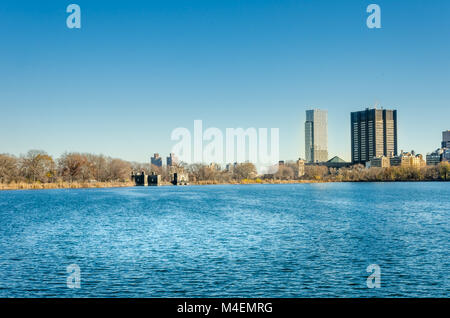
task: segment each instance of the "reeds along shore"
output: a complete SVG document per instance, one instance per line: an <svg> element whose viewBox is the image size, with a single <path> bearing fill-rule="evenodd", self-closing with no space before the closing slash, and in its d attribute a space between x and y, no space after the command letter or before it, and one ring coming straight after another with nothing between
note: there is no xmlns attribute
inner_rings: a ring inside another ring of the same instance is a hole
<svg viewBox="0 0 450 318"><path fill-rule="evenodd" d="M14 182L8 184L4 184L0 183L0 190L27 190L50 189L68 189L91 188L104 188L125 187L129 187L134 185L134 183L130 181L128 182L66 182L45 183L35 182L31 183L21 182L18 183Z"/></svg>
<svg viewBox="0 0 450 318"><path fill-rule="evenodd" d="M143 171L147 174L153 172L161 176L162 185L170 184L171 178L170 168L165 167L159 167L146 164L131 162L92 154L66 153L55 161L49 155L42 151L30 151L25 155L17 157L0 153L0 190L29 189L87 188L126 187L135 186L131 179L131 172ZM384 182L407 181L450 181L450 163L442 161L439 165L418 167L410 166L396 166L385 168L379 168L373 167L368 169L361 165L355 165L338 169L319 165L305 165L302 172L296 163L288 161L279 166L277 172L269 175L258 175L255 166L251 163L242 163L234 165L231 169L224 169L218 165L194 164L187 165L183 164L173 168L180 169L189 175L189 184L196 185L221 184L269 184L292 183L330 182Z"/></svg>

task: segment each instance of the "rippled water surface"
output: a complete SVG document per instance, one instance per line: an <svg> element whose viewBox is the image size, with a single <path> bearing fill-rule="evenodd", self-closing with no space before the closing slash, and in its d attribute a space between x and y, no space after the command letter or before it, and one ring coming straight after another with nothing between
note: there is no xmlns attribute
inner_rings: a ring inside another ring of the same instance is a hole
<svg viewBox="0 0 450 318"><path fill-rule="evenodd" d="M0 191L0 297L314 297L448 297L450 293L450 183L383 183L335 184L159 187L104 189L12 191ZM370 263L381 266L381 289L370 289L366 287L367 267ZM68 289L66 266L77 263L81 270L81 289Z"/></svg>

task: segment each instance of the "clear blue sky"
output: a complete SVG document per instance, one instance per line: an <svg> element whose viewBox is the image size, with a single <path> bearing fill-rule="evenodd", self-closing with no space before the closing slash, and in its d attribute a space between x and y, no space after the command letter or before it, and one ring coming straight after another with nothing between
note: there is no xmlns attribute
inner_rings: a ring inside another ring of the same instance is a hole
<svg viewBox="0 0 450 318"><path fill-rule="evenodd" d="M129 160L147 161L154 151L167 155L174 143L170 139L170 132L177 127L193 128L193 119L202 119L205 127L280 127L280 157L287 160L304 156L304 131L305 110L312 107L327 109L329 114L329 153L350 160L350 113L378 103L382 107L399 109L399 149L428 153L439 146L442 131L450 128L450 1L446 0L298 1L271 0L175 1L26 1L9 0L0 2L0 153L22 154L31 149L43 149L55 156L67 151L100 153ZM66 28L66 6L71 3L80 4L82 14L82 29L76 30ZM366 28L366 7L372 3L380 4L382 11L382 30Z"/></svg>

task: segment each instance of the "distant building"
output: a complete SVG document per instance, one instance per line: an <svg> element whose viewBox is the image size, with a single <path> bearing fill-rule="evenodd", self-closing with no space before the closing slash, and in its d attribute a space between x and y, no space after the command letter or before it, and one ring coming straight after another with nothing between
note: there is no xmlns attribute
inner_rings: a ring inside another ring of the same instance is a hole
<svg viewBox="0 0 450 318"><path fill-rule="evenodd" d="M166 161L167 167L169 167L176 166L178 163L178 159L175 155L174 153L170 153L168 157L167 156Z"/></svg>
<svg viewBox="0 0 450 318"><path fill-rule="evenodd" d="M188 174L186 173L174 173L172 177L172 184L175 185L188 185L189 179Z"/></svg>
<svg viewBox="0 0 450 318"><path fill-rule="evenodd" d="M426 164L429 165L437 165L442 162L445 161L450 161L450 148L440 148L430 154L427 154L426 159Z"/></svg>
<svg viewBox="0 0 450 318"><path fill-rule="evenodd" d="M134 174L132 175L132 179L134 179L136 187L137 186L145 186L145 182L146 178L145 173L143 170L140 174Z"/></svg>
<svg viewBox="0 0 450 318"><path fill-rule="evenodd" d="M157 166L158 167L162 167L162 159L159 155L158 153L155 153L153 157L151 157L151 165Z"/></svg>
<svg viewBox="0 0 450 318"><path fill-rule="evenodd" d="M297 177L300 178L304 176L305 174L305 160L300 159L295 163L297 163L298 173L297 172Z"/></svg>
<svg viewBox="0 0 450 318"><path fill-rule="evenodd" d="M336 156L331 159L325 162L313 163L305 163L305 165L310 166L324 166L328 168L333 168L338 169L352 166L352 164L351 162L347 162L339 157L337 156Z"/></svg>
<svg viewBox="0 0 450 318"><path fill-rule="evenodd" d="M422 167L426 165L426 163L421 154L416 155L413 150L411 153L404 152L402 151L400 155L396 156L390 158L390 165L392 166L413 167Z"/></svg>
<svg viewBox="0 0 450 318"><path fill-rule="evenodd" d="M432 153L426 155L426 162L428 166L438 165L441 161L442 159L443 149L441 148L439 149L438 149Z"/></svg>
<svg viewBox="0 0 450 318"><path fill-rule="evenodd" d="M152 172L151 175L149 175L147 179L148 181L148 186L157 186L161 185L161 175L156 175L156 174Z"/></svg>
<svg viewBox="0 0 450 318"><path fill-rule="evenodd" d="M366 109L365 111L351 112L351 143L352 163L359 163L364 164L376 157L384 156L391 157L397 155L397 110L372 109Z"/></svg>
<svg viewBox="0 0 450 318"><path fill-rule="evenodd" d="M446 130L448 131L444 131L443 133L442 148L449 148L450 150L450 130Z"/></svg>
<svg viewBox="0 0 450 318"><path fill-rule="evenodd" d="M385 156L378 156L380 157L375 157L371 159L370 163L370 167L374 167L385 168L390 167L390 158Z"/></svg>
<svg viewBox="0 0 450 318"><path fill-rule="evenodd" d="M352 165L350 162L346 162L346 161L337 156L336 156L324 163L322 164L325 166L329 168L334 168L339 169L344 167L348 167Z"/></svg>
<svg viewBox="0 0 450 318"><path fill-rule="evenodd" d="M445 161L450 162L450 148L446 148L444 151L443 155L442 156L442 161Z"/></svg>
<svg viewBox="0 0 450 318"><path fill-rule="evenodd" d="M313 163L326 162L328 158L327 115L327 111L325 110L314 109L314 110L306 110L305 133L305 147L306 161L309 163Z"/></svg>

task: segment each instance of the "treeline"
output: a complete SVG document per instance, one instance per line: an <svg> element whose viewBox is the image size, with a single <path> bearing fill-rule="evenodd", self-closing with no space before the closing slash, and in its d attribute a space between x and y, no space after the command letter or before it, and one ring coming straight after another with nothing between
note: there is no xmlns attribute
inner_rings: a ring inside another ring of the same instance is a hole
<svg viewBox="0 0 450 318"><path fill-rule="evenodd" d="M194 182L213 183L234 183L236 182L256 180L268 183L279 181L297 181L346 182L362 182L417 181L445 181L450 180L450 165L447 161L436 166L414 167L403 167L399 166L386 168L366 168L362 165L356 165L349 167L339 169L316 165L306 165L304 168L304 176L299 176L298 165L294 162L288 162L279 166L278 170L275 174L257 175L256 170L254 165L250 163L236 165L231 171L221 170L209 165L189 165L186 169L189 173L190 180Z"/></svg>
<svg viewBox="0 0 450 318"><path fill-rule="evenodd" d="M373 182L408 181L446 181L450 179L450 164L447 162L442 162L441 164L434 166L415 167L409 166L396 166L385 168L372 167L367 169L362 165L355 165L350 167L338 169L321 166L306 166L304 179L314 180L318 180L338 182Z"/></svg>
<svg viewBox="0 0 450 318"><path fill-rule="evenodd" d="M7 154L0 154L0 183L25 182L34 183L38 182L42 183L69 182L87 182L91 181L104 182L122 182L129 181L132 169L141 169L142 164L128 162L120 159L106 157L102 155L98 155L82 153L64 153L60 158L54 159L44 151L38 150L31 150L26 154L18 157Z"/></svg>
<svg viewBox="0 0 450 318"><path fill-rule="evenodd" d="M294 162L287 162L279 167L278 171L274 174L268 175L258 175L255 166L251 163L236 164L229 170L224 169L217 165L193 164L189 165L183 164L173 167L160 167L92 154L75 152L65 153L60 157L55 159L44 151L32 150L26 154L18 157L7 154L0 154L0 184L21 183L56 183L65 182L69 183L104 182L130 182L132 172L143 172L147 174L154 172L162 176L162 180L169 183L173 172L183 172L188 173L190 182L194 184L223 183L246 183L250 181L262 182L285 181L289 182L302 181L344 182L401 181L445 181L450 179L450 165L447 161L436 166L410 167L369 168L359 165L338 169L317 165L305 165L303 176L299 176L298 165Z"/></svg>
<svg viewBox="0 0 450 318"><path fill-rule="evenodd" d="M171 181L173 172L182 172L188 174L190 183L235 183L247 179L253 179L257 177L257 171L255 166L251 163L244 163L236 164L231 171L224 169L217 165L212 164L208 165L204 164L186 164L182 163L171 167L159 167L154 165L148 170L145 168L141 170L148 174L151 172L161 175L162 181L169 182Z"/></svg>

